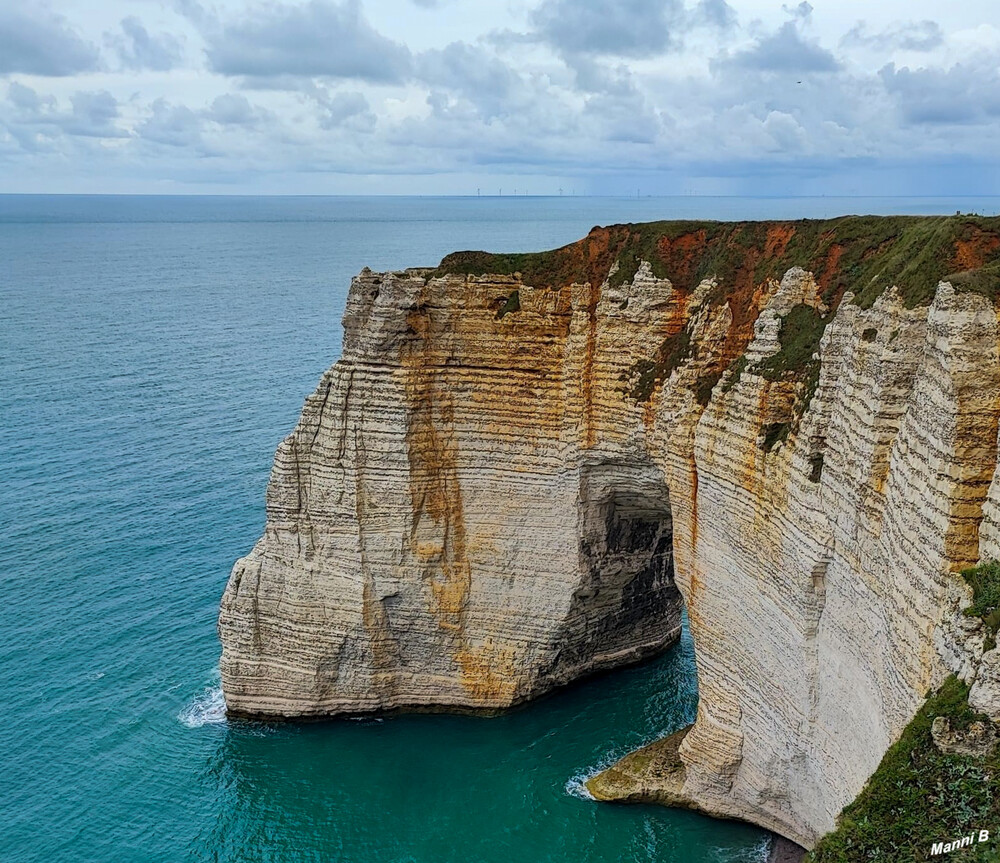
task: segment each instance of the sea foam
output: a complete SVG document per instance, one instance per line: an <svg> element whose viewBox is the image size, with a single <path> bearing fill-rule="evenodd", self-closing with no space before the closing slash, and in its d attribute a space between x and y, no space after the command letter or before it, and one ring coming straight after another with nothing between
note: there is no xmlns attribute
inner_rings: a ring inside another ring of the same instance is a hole
<svg viewBox="0 0 1000 863"><path fill-rule="evenodd" d="M221 686L207 688L178 713L178 718L186 727L195 728L210 724L223 724L226 719L224 699Z"/></svg>
<svg viewBox="0 0 1000 863"><path fill-rule="evenodd" d="M639 748L638 746L630 748L626 746L617 748L607 752L600 758L597 764L579 770L568 779L564 787L565 792L569 795L577 798L591 801L596 800L586 787L585 783L617 762L634 748Z"/></svg>
<svg viewBox="0 0 1000 863"><path fill-rule="evenodd" d="M207 686L186 706L178 713L177 717L182 724L189 728L197 728L205 725L222 724L226 722L226 706L220 682L220 675L217 668L212 671L212 684Z"/></svg>
<svg viewBox="0 0 1000 863"><path fill-rule="evenodd" d="M766 863L770 854L773 837L769 835L765 835L752 847L748 849L739 849L714 847L709 849L712 859L724 863Z"/></svg>

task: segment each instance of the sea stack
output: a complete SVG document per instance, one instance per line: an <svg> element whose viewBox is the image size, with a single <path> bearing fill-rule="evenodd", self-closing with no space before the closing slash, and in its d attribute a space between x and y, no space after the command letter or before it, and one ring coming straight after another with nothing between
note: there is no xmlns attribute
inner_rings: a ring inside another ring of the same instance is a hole
<svg viewBox="0 0 1000 863"><path fill-rule="evenodd" d="M682 600L673 579L671 506L663 469L648 456L626 415L636 410L615 394L623 374L663 334L672 292L668 283L649 280L631 311L607 317L596 286L576 285L559 292L528 286L514 276L435 276L423 271L377 274L366 271L353 280L344 319L344 353L307 402L298 425L278 449L267 495L268 527L253 551L236 565L224 598L221 617L224 689L230 712L258 716L304 717L379 710L435 708L493 711L509 707L583 675L640 660L671 646L680 635ZM515 295L518 311L504 313Z"/></svg>

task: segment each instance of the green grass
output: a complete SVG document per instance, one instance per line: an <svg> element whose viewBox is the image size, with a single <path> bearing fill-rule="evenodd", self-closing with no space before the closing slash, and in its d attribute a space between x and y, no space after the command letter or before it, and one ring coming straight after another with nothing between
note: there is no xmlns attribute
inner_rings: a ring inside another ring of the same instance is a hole
<svg viewBox="0 0 1000 863"><path fill-rule="evenodd" d="M741 355L731 366L729 371L732 372L724 385L721 392L727 393L734 388L739 381L743 373L749 365L745 355Z"/></svg>
<svg viewBox="0 0 1000 863"><path fill-rule="evenodd" d="M467 251L452 253L444 258L438 268L430 273L430 277L438 277L449 274L468 275L513 275L520 272L529 284L540 286L557 287L562 283L562 250L533 253L497 254L479 251Z"/></svg>
<svg viewBox="0 0 1000 863"><path fill-rule="evenodd" d="M858 305L869 308L888 286L896 284L907 307L929 304L940 279L950 279L958 291L977 292L996 301L1000 295L1000 217L960 216L847 216L834 219L762 222L665 221L594 228L583 240L552 251L511 254L464 251L447 255L430 275L515 275L536 288L560 289L572 283L597 285L607 278L613 288L633 279L642 261L648 261L655 277L669 279L680 294L690 294L706 278L717 282L702 303L717 306L730 302L735 314L750 312L756 287L770 279L779 280L794 265L812 272L821 286L821 296L832 312L825 318L809 306L796 306L783 321L780 352L761 363L757 371L769 380L788 379L804 382L796 403L796 417L802 417L817 386L819 365L812 359L825 326L846 290L853 291ZM652 357L637 362L627 375L626 394L638 401L645 401L693 351L686 328L665 341ZM696 399L705 404L722 368L712 367L694 385ZM512 295L497 317L516 311L519 305ZM725 387L734 386L738 374Z"/></svg>
<svg viewBox="0 0 1000 863"><path fill-rule="evenodd" d="M616 261L619 269L609 280L614 287L634 278L641 260L649 261L654 276L671 279L676 288L689 293L705 278L714 277L719 281L711 301L719 303L741 286L761 284L765 279L780 279L790 267L798 265L812 272L825 286L824 299L834 307L845 289L852 289L860 306L868 308L890 283L898 286L908 308L929 303L939 281L948 277L959 291L974 291L996 300L1000 291L1000 218L969 215L948 216L847 216L834 219L763 222L672 221L619 225L595 230L580 242L551 251L516 254L494 254L478 251L457 252L445 257L431 276L450 274L522 274L524 281L537 287L559 288L573 282L602 281ZM962 267L971 258L961 251L972 249L978 266Z"/></svg>
<svg viewBox="0 0 1000 863"><path fill-rule="evenodd" d="M791 428L791 423L787 422L781 422L779 423L773 423L765 427L763 446L765 452L770 452L778 442L786 440Z"/></svg>
<svg viewBox="0 0 1000 863"><path fill-rule="evenodd" d="M795 414L800 419L805 414L818 387L821 369L821 363L817 361L810 361L800 378L802 382L802 386L797 396L795 407Z"/></svg>
<svg viewBox="0 0 1000 863"><path fill-rule="evenodd" d="M993 649L996 645L996 637L1000 624L1000 562L990 561L990 562L965 570L961 574L973 589L973 604L966 610L966 614L979 617L983 620L987 634L986 649Z"/></svg>
<svg viewBox="0 0 1000 863"><path fill-rule="evenodd" d="M655 231L633 231L617 256L618 269L608 280L611 287L616 288L627 282L631 282L637 273L642 260L650 261L653 275L659 278L670 278L656 251L656 243L658 239Z"/></svg>
<svg viewBox="0 0 1000 863"><path fill-rule="evenodd" d="M496 315L497 319L501 319L506 315L512 313L519 312L521 308L519 296L519 290L515 290L510 294L505 303L498 311Z"/></svg>
<svg viewBox="0 0 1000 863"><path fill-rule="evenodd" d="M988 829L992 839L940 858L968 863L983 863L1000 860L1000 754L985 758L940 753L931 736L931 724L936 716L948 716L954 729L965 729L973 720L986 720L968 707L968 687L952 675L936 693L932 693L883 760L858 797L841 812L836 830L824 837L806 859L807 863L900 863L928 860L932 843L958 838L975 830Z"/></svg>
<svg viewBox="0 0 1000 863"><path fill-rule="evenodd" d="M699 405L706 407L710 400L712 392L722 376L722 372L710 371L701 375L696 382L694 389L695 398Z"/></svg>
<svg viewBox="0 0 1000 863"><path fill-rule="evenodd" d="M792 308L782 320L779 336L780 348L778 352L762 361L757 371L768 380L777 380L789 374L796 376L813 362L812 357L819 349L819 344L828 320L812 307L803 303Z"/></svg>
<svg viewBox="0 0 1000 863"><path fill-rule="evenodd" d="M788 378L812 381L807 388L810 399L818 379L818 361L813 360L828 319L810 306L802 304L793 307L782 321L779 339L781 346L776 354L764 360L755 370L769 380ZM664 341L654 359L637 361L626 376L630 383L629 395L637 401L643 402L649 399L654 389L668 379L673 370L691 356L692 347L689 330L685 329ZM719 370L711 370L699 378L694 386L695 397L701 406L706 406L712 390L722 376ZM746 361L741 357L733 366L733 374L725 388L726 392L733 387L746 366ZM788 432L786 427L780 439L784 439ZM764 447L770 451L773 441Z"/></svg>
<svg viewBox="0 0 1000 863"><path fill-rule="evenodd" d="M780 347L778 352L762 361L755 371L768 380L791 379L801 382L793 408L793 415L790 421L782 424L778 431L769 430L765 435L764 450L769 452L778 441L784 441L790 433L795 432L817 389L821 363L813 357L819 350L820 341L830 316L823 316L811 306L801 304L792 308L782 321L779 337Z"/></svg>
<svg viewBox="0 0 1000 863"><path fill-rule="evenodd" d="M623 376L628 394L632 399L638 402L648 401L654 389L668 379L675 369L691 356L692 348L690 333L686 328L664 340L653 359L640 361L634 364Z"/></svg>
<svg viewBox="0 0 1000 863"><path fill-rule="evenodd" d="M995 302L1000 292L1000 264L995 263L975 270L959 272L947 275L944 280L950 281L957 291L977 293L985 296Z"/></svg>

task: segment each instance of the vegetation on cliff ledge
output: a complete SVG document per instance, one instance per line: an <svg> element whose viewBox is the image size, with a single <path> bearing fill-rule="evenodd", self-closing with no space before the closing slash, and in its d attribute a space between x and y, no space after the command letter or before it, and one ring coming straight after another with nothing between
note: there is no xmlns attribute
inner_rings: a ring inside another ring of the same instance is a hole
<svg viewBox="0 0 1000 863"><path fill-rule="evenodd" d="M685 328L665 339L652 359L642 360L638 362L624 374L622 379L627 383L629 396L635 401L644 402L650 398L655 387L668 379L675 369L691 356L692 344L689 330Z"/></svg>
<svg viewBox="0 0 1000 863"><path fill-rule="evenodd" d="M502 306L498 310L496 314L497 320L501 319L508 314L514 313L521 310L519 290L514 290L508 297Z"/></svg>
<svg viewBox="0 0 1000 863"><path fill-rule="evenodd" d="M964 570L961 574L973 589L973 604L966 610L966 614L982 618L986 630L987 639L985 649L990 650L996 646L996 637L1000 624L1000 562L991 561L973 568Z"/></svg>
<svg viewBox="0 0 1000 863"><path fill-rule="evenodd" d="M779 335L780 348L777 353L763 360L757 368L758 373L770 380L778 380L787 372L797 373L813 362L813 356L819 349L819 344L829 318L822 315L812 306L801 304L792 308L782 320Z"/></svg>
<svg viewBox="0 0 1000 863"><path fill-rule="evenodd" d="M644 260L656 278L668 278L683 300L708 278L715 282L700 306L728 305L734 321L725 340L691 385L697 401L704 406L725 370L732 368L731 386L745 367L741 357L753 334L753 323L759 312L760 288L770 280L779 280L795 265L814 273L824 304L834 311L849 289L860 306L869 308L888 286L895 284L908 308L930 303L939 280L947 279L960 291L975 291L996 300L1000 291L1000 217L960 216L847 216L833 219L774 222L721 222L667 221L593 228L585 239L556 250L518 254L493 254L468 250L448 255L430 275L519 275L526 285L558 290L570 284L590 284L593 289L607 281L613 289L633 280ZM798 306L783 320L780 352L763 363L757 371L769 379L801 381L795 416L802 416L818 382L818 364L812 359L829 316L823 317L809 306ZM625 377L623 391L636 401L646 401L682 362L698 357L687 329L690 322L679 318L674 332L647 358L635 364Z"/></svg>
<svg viewBox="0 0 1000 863"><path fill-rule="evenodd" d="M456 252L445 257L431 276L453 275L520 274L525 282L537 287L558 289L572 283L599 285L609 278L613 264L619 265L609 280L612 287L633 280L642 260L649 261L654 276L670 279L676 288L688 294L703 280L712 276L718 281L715 302L770 279L780 279L789 268L798 265L814 273L828 304L834 307L845 290L853 290L860 305L869 306L891 283L898 286L908 307L929 303L939 281L947 278L960 290L976 291L996 299L1000 285L1000 217L960 216L847 216L833 219L766 222L667 221L593 228L586 238L557 250L515 254L495 254L478 251Z"/></svg>
<svg viewBox="0 0 1000 863"><path fill-rule="evenodd" d="M1000 859L1000 837L994 832L1000 829L1000 753L996 748L989 756L945 753L934 742L931 730L935 717L945 717L954 731L962 732L975 722L989 723L988 719L975 713L968 705L968 687L952 675L936 693L931 693L923 706L886 754L858 798L842 811L835 831L825 836L806 859L807 863L857 863L861 861L892 862L928 860L934 843L948 842L982 829L990 830L991 842L975 843L955 855L966 863L986 863Z"/></svg>

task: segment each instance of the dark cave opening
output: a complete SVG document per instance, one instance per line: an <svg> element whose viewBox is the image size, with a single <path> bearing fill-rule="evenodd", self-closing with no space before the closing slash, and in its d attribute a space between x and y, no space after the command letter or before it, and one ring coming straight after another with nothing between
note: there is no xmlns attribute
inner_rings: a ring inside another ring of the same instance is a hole
<svg viewBox="0 0 1000 863"><path fill-rule="evenodd" d="M635 663L659 654L677 642L682 630L683 600L674 580L673 523L668 491L659 471L648 465L601 464L589 467L582 472L580 531L581 581L574 594L559 655L559 667L563 672L606 669Z"/></svg>

